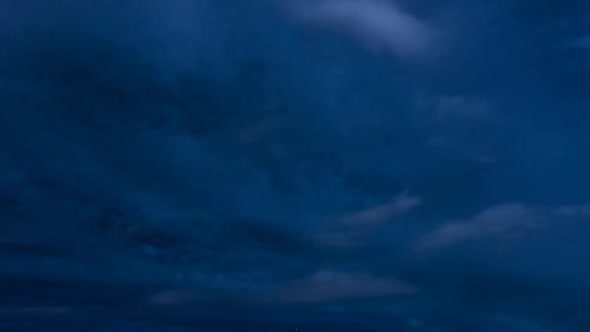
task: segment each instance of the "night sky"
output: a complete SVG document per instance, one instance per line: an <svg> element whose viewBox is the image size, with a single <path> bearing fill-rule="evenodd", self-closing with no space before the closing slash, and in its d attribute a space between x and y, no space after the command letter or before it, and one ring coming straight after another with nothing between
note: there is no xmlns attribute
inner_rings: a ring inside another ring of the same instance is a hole
<svg viewBox="0 0 590 332"><path fill-rule="evenodd" d="M153 331L209 331L328 331L549 332L590 331L590 1L584 0L192 0L0 0L0 330L10 331L69 331Z"/></svg>

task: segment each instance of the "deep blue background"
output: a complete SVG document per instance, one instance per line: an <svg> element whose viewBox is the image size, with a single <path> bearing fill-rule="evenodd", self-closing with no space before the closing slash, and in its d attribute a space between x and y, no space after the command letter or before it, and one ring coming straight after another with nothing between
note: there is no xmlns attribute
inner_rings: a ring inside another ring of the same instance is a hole
<svg viewBox="0 0 590 332"><path fill-rule="evenodd" d="M0 0L0 328L4 331L140 331L185 329L323 331L331 330L444 331L590 331L590 279L590 1L513 0L509 1L451 0L348 1L344 0L148 0L142 1Z"/></svg>

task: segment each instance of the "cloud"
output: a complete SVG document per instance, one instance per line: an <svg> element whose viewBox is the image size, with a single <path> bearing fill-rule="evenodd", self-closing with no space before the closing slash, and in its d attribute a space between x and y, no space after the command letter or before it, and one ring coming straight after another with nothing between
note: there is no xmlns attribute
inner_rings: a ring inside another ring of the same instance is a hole
<svg viewBox="0 0 590 332"><path fill-rule="evenodd" d="M404 192L390 200L389 202L350 214L341 219L344 224L351 225L365 225L369 226L373 225L378 226L389 221L394 218L404 214L417 207L421 204L421 199L416 196L411 196Z"/></svg>
<svg viewBox="0 0 590 332"><path fill-rule="evenodd" d="M405 191L391 199L389 202L350 213L340 217L330 219L314 228L312 236L318 244L335 247L353 247L366 243L374 232L396 219L416 208L422 203L420 197L408 195Z"/></svg>
<svg viewBox="0 0 590 332"><path fill-rule="evenodd" d="M547 226L549 221L564 221L569 219L577 220L590 216L590 204L569 205L550 207L529 206L517 203L510 203L490 207L470 219L456 222L447 223L439 227L422 237L415 243L414 248L419 251L430 251L444 248L459 244L464 242L509 234L519 233L537 229Z"/></svg>
<svg viewBox="0 0 590 332"><path fill-rule="evenodd" d="M432 48L436 34L432 28L412 15L404 11L391 2L372 0L323 0L319 1L299 3L293 6L296 16L307 24L332 30L351 35L374 47L386 49L392 52L401 58L408 59L428 55Z"/></svg>
<svg viewBox="0 0 590 332"><path fill-rule="evenodd" d="M421 251L430 251L455 245L467 241L505 234L511 232L516 232L536 228L539 224L539 217L533 209L521 204L505 204L488 208L469 220L448 223L436 229L423 237L415 244L414 249Z"/></svg>
<svg viewBox="0 0 590 332"><path fill-rule="evenodd" d="M339 300L366 298L378 298L411 294L417 291L417 288L403 281L391 279L381 278L365 273L357 273L341 272L330 270L320 270L307 278L291 283L278 292L277 297L279 302L296 303L327 302Z"/></svg>

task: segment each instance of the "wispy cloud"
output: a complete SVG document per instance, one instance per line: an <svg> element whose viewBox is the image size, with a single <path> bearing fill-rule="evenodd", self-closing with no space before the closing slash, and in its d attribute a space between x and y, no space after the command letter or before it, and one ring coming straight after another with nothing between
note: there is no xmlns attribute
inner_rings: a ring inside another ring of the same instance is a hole
<svg viewBox="0 0 590 332"><path fill-rule="evenodd" d="M483 211L479 214L468 220L448 223L436 229L423 237L415 244L414 249L421 251L429 251L447 247L466 241L484 238L490 236L500 235L513 231L519 231L533 228L539 226L539 217L532 209L520 204L506 204L489 208Z"/></svg>
<svg viewBox="0 0 590 332"><path fill-rule="evenodd" d="M407 59L428 55L433 45L436 34L432 28L422 21L401 9L390 1L364 0L323 0L312 2L300 2L293 6L297 17L311 25L334 30L351 35L376 48L387 49L402 58Z"/></svg>
<svg viewBox="0 0 590 332"><path fill-rule="evenodd" d="M315 229L312 236L319 244L336 247L350 247L364 244L370 237L377 230L407 213L416 208L421 204L421 198L403 192L386 203L374 206L339 217L329 219L324 223L320 223L319 227Z"/></svg>
<svg viewBox="0 0 590 332"><path fill-rule="evenodd" d="M419 239L414 245L414 249L420 251L430 251L448 247L468 241L509 234L519 233L546 227L550 221L562 222L570 218L577 220L590 215L590 204L573 205L549 207L532 206L516 203L511 203L490 207L470 219L447 223L437 228Z"/></svg>
<svg viewBox="0 0 590 332"><path fill-rule="evenodd" d="M416 196L411 196L404 192L390 200L389 202L356 212L343 217L342 222L348 225L366 225L368 226L373 225L378 226L394 218L404 214L417 207L421 204L421 199Z"/></svg>

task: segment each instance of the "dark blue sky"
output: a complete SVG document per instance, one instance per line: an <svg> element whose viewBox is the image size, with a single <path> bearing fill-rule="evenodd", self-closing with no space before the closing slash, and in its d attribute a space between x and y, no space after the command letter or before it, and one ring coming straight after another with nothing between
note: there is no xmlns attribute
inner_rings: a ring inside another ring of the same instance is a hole
<svg viewBox="0 0 590 332"><path fill-rule="evenodd" d="M230 301L236 305L307 309L328 314L379 314L407 317L410 328L445 317L469 317L469 324L510 331L586 331L590 325L585 313L590 305L590 133L590 1L371 0L79 1L0 1L0 276L123 285L151 285L145 305L157 308Z"/></svg>

